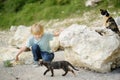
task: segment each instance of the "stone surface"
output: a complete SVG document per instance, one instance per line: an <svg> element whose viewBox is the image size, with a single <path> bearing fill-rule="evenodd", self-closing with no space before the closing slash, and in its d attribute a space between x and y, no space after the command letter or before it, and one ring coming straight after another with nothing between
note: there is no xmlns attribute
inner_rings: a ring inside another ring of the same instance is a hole
<svg viewBox="0 0 120 80"><path fill-rule="evenodd" d="M77 66L84 67L100 72L108 72L113 68L113 64L115 65L114 69L115 68L119 66L120 66L119 62L120 56L120 40L119 36L110 30L111 29L101 28L99 26L98 30L101 30L103 35L103 36L97 33L99 32L96 32L97 28L97 26L94 30L94 28L90 28L84 25L81 25L73 24L62 32L59 38L60 40L60 45L64 47L65 49L65 59Z"/></svg>
<svg viewBox="0 0 120 80"><path fill-rule="evenodd" d="M116 17L115 20L117 24L119 27L120 29L120 17Z"/></svg>
<svg viewBox="0 0 120 80"><path fill-rule="evenodd" d="M17 29L14 34L9 41L9 44L13 46L20 47L21 47L25 44L27 39L28 39L28 36L29 38L31 34L30 33L30 27L26 27L26 26L21 25L17 27Z"/></svg>
<svg viewBox="0 0 120 80"><path fill-rule="evenodd" d="M50 45L52 52L53 52L57 51L60 46L59 39L58 37L54 37L52 41L50 41Z"/></svg>
<svg viewBox="0 0 120 80"><path fill-rule="evenodd" d="M85 4L86 7L92 6L91 7L98 5L96 4L98 3L102 0L87 0Z"/></svg>

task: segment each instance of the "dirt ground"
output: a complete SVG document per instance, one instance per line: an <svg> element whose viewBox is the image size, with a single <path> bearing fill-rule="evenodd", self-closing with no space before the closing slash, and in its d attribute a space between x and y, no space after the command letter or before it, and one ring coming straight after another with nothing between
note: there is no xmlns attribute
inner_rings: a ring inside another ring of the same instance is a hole
<svg viewBox="0 0 120 80"><path fill-rule="evenodd" d="M54 72L55 76L53 77L49 76L51 75L51 72L49 72L44 76L43 74L46 69L44 66L40 66L35 68L32 64L28 65L19 65L12 67L4 67L3 64L2 62L0 65L0 80L120 80L120 68L117 69L113 71L108 73L103 73L105 74L101 73L93 72L91 71L79 68L78 67L79 71L75 71L76 75L75 77L70 71L66 76L62 77L64 76L60 76L64 73L64 71L60 69L61 70L54 70ZM55 61L64 60L64 52L62 51L58 51L60 52L56 52L55 55L55 59L54 59Z"/></svg>

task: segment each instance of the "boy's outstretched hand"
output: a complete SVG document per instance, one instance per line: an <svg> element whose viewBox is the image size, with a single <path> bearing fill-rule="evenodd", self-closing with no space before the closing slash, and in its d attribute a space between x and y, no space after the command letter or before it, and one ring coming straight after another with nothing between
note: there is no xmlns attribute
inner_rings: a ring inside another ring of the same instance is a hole
<svg viewBox="0 0 120 80"><path fill-rule="evenodd" d="M17 56L16 55L15 61L19 61L19 57Z"/></svg>
<svg viewBox="0 0 120 80"><path fill-rule="evenodd" d="M19 56L22 52L31 50L25 46L21 48L20 49L16 56L15 61L19 61Z"/></svg>

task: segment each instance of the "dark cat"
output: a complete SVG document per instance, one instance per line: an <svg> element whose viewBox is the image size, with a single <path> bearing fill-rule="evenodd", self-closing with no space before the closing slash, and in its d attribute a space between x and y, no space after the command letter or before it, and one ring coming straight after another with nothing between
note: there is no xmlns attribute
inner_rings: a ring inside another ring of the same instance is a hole
<svg viewBox="0 0 120 80"><path fill-rule="evenodd" d="M120 32L117 25L115 21L110 15L107 10L100 9L101 15L105 16L105 19L106 17L104 24L105 22L105 27L112 30L112 31L116 33L120 36Z"/></svg>
<svg viewBox="0 0 120 80"><path fill-rule="evenodd" d="M47 69L44 73L45 76L47 72L50 71L51 71L52 74L51 77L55 76L54 75L54 69L62 69L66 72L61 76L65 76L68 72L69 71L70 71L75 75L74 71L68 67L71 66L74 70L78 71L78 69L75 69L75 67L73 65L66 61L60 61L50 62L40 61L40 65L42 66L43 64Z"/></svg>

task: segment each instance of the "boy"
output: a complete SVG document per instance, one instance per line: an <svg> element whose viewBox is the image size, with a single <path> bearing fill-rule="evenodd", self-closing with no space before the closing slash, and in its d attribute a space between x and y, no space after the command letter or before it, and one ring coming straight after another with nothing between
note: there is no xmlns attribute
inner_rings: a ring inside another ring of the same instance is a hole
<svg viewBox="0 0 120 80"><path fill-rule="evenodd" d="M16 56L16 61L19 61L19 55L23 52L29 49L31 49L33 54L34 63L37 67L38 66L38 62L40 58L41 59L45 61L52 61L54 57L54 55L51 51L49 43L50 39L51 41L54 36L58 36L60 34L58 33L51 34L49 33L44 33L44 29L43 26L38 23L36 24L34 24L31 28L31 32L33 36L30 37L27 41L25 46L20 49Z"/></svg>

